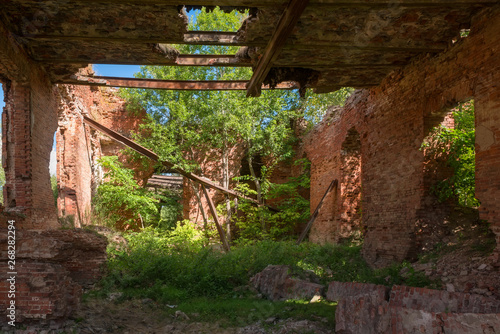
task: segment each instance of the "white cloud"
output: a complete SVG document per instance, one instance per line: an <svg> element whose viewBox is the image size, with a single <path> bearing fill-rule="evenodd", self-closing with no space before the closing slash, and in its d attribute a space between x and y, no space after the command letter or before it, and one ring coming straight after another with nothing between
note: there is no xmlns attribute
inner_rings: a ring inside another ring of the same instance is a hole
<svg viewBox="0 0 500 334"><path fill-rule="evenodd" d="M56 176L57 164L57 160L55 148L53 148L50 154L50 159L49 170L51 177L52 175Z"/></svg>

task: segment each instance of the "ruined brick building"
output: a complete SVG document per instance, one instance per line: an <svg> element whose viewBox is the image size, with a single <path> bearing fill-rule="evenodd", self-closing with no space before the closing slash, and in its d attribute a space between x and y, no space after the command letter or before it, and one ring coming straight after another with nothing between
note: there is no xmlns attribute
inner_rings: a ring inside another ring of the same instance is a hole
<svg viewBox="0 0 500 334"><path fill-rule="evenodd" d="M333 178L340 180L340 188L328 197L320 216L312 229L310 239L316 242L336 242L359 220L365 229L363 252L365 259L376 268L414 256L419 242L419 227L439 214L430 196L421 144L432 127L443 122L447 110L458 102L474 98L476 111L476 197L481 201L480 216L489 222L497 239L496 262L500 254L500 55L500 3L495 0L428 0L408 1L364 0L350 1L328 0L193 1L189 3L167 0L88 1L78 0L4 0L0 8L0 74L6 102L2 122L2 157L6 178L1 228L0 306L3 311L8 304L7 229L9 219L16 225L17 321L30 321L38 319L59 320L69 315L77 305L81 289L96 280L105 257L105 240L80 230L61 230L51 191L48 166L54 133L60 127L58 139L64 146L58 156L69 166L75 160L88 159L90 164L59 176L63 192L59 209L78 218L78 225L86 222L91 192L76 197L75 187L91 188L91 177L100 171L92 169L94 156L77 148L102 145L96 134L82 123L83 113L117 130L130 128L137 118L117 120L109 112L124 107L108 90L97 90L98 86L131 87L166 89L243 89L256 98L265 87L313 89L318 93L333 91L344 86L359 88L343 108L332 113L304 139L303 152L311 162L311 205L314 209ZM92 63L182 66L251 66L255 73L248 82L196 82L98 77L78 70ZM228 6L227 10L250 8L250 15L237 32L205 32L187 31L187 18L182 5L192 8L217 5ZM163 44L201 44L242 46L235 56L177 54ZM460 39L462 29L470 29L469 37ZM362 205L362 216L354 209ZM66 131L77 136L65 138Z"/></svg>

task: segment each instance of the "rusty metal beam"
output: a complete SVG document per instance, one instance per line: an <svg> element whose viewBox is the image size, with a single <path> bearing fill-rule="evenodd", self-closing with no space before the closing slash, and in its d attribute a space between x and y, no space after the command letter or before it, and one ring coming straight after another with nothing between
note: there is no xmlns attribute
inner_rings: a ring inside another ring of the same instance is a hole
<svg viewBox="0 0 500 334"><path fill-rule="evenodd" d="M132 78L103 77L101 76L90 77L86 76L75 76L74 80L62 82L58 82L60 83L82 85L118 87L131 88L156 89L175 90L206 90L210 91L215 90L246 90L246 84L249 82L244 80L226 81L191 81L169 80L144 79ZM290 90L294 89L298 89L298 85L293 82L286 82L278 85L276 89ZM270 89L266 86L261 89Z"/></svg>
<svg viewBox="0 0 500 334"><path fill-rule="evenodd" d="M273 63L277 58L286 42L287 39L291 34L302 13L310 0L290 0L281 17L271 39L268 44L264 53L260 60L248 85L247 92L247 97L250 96L256 97L260 96L262 83L271 69Z"/></svg>

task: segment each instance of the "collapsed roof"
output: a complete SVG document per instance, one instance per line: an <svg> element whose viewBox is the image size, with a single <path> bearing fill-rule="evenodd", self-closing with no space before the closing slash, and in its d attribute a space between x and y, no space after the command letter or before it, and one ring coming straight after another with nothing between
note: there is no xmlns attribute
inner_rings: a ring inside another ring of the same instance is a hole
<svg viewBox="0 0 500 334"><path fill-rule="evenodd" d="M283 81L297 81L301 87L314 88L316 92L333 91L343 86L360 87L376 86L393 70L406 64L420 54L442 52L459 34L460 30L469 28L474 14L483 8L498 3L497 0L331 0L258 0L254 1L244 0L193 0L188 3L172 0L2 0L1 18L4 24L31 58L45 67L54 83L76 83L75 74L78 68L91 64L121 64L199 66L250 66L254 68L254 75L258 88L249 89L249 95L256 96L260 94L260 85L264 83L273 86ZM250 14L237 32L188 32L188 21L185 9L221 5L224 11L250 9ZM162 44L204 44L241 46L237 55L183 55Z"/></svg>

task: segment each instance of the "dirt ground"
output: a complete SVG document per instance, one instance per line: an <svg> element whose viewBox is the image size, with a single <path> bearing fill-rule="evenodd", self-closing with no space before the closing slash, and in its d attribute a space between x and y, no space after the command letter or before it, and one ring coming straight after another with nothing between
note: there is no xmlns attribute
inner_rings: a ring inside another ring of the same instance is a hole
<svg viewBox="0 0 500 334"><path fill-rule="evenodd" d="M311 333L324 334L335 333L334 328L330 328L321 318L316 321L307 320L279 319L273 318L258 320L254 324L238 327L224 327L216 318L211 322L197 321L197 314L186 314L179 311L174 314L169 314L157 308L154 302L149 299L127 301L118 303L108 299L96 299L92 298L83 303L75 316L66 322L63 327L56 330L28 328L11 332L17 334L51 334L55 333L80 334L97 334L110 333L133 334L160 334L164 333L175 334L292 334Z"/></svg>

